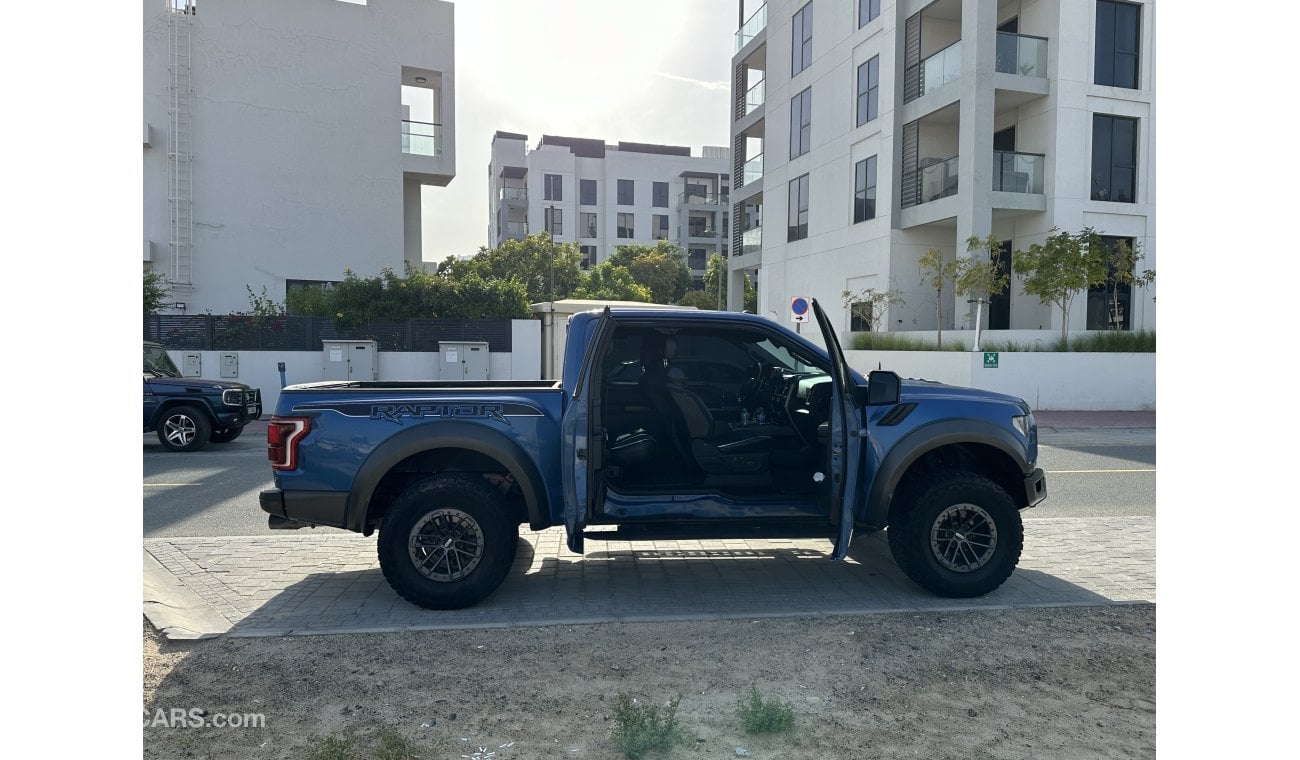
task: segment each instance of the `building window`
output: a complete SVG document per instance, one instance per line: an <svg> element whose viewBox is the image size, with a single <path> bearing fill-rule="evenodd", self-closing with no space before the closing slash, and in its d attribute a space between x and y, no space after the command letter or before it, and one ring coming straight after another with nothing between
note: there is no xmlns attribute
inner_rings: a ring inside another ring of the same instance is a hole
<svg viewBox="0 0 1300 760"><path fill-rule="evenodd" d="M868 332L873 330L874 320L873 306L871 302L864 301L850 303L850 332Z"/></svg>
<svg viewBox="0 0 1300 760"><path fill-rule="evenodd" d="M627 179L617 179L617 205L634 205L634 181Z"/></svg>
<svg viewBox="0 0 1300 760"><path fill-rule="evenodd" d="M879 16L880 12L880 0L858 0L858 27L860 28Z"/></svg>
<svg viewBox="0 0 1300 760"><path fill-rule="evenodd" d="M581 268L585 270L589 268L594 263L596 256L596 247L589 245L580 246L581 260Z"/></svg>
<svg viewBox="0 0 1300 760"><path fill-rule="evenodd" d="M544 174L544 199L554 201L562 201L562 179L561 175L555 174Z"/></svg>
<svg viewBox="0 0 1300 760"><path fill-rule="evenodd" d="M702 270L706 268L707 264L707 250L698 248L689 249L687 265L689 269L696 270Z"/></svg>
<svg viewBox="0 0 1300 760"><path fill-rule="evenodd" d="M634 237L634 215L630 213L619 213L617 216L617 237L623 239L630 239Z"/></svg>
<svg viewBox="0 0 1300 760"><path fill-rule="evenodd" d="M591 179L579 179L580 204L585 205L597 205L597 180Z"/></svg>
<svg viewBox="0 0 1300 760"><path fill-rule="evenodd" d="M553 236L558 236L563 234L563 210L555 208L547 208L545 211L545 229Z"/></svg>
<svg viewBox="0 0 1300 760"><path fill-rule="evenodd" d="M877 168L877 156L872 156L856 163L855 168L854 223L860 222L875 218L876 214Z"/></svg>
<svg viewBox="0 0 1300 760"><path fill-rule="evenodd" d="M805 174L789 182L788 223L788 233L787 242L805 239L808 235L809 189L809 175Z"/></svg>
<svg viewBox="0 0 1300 760"><path fill-rule="evenodd" d="M598 225L596 213L584 212L579 212L579 233L581 237L592 239L597 238Z"/></svg>
<svg viewBox="0 0 1300 760"><path fill-rule="evenodd" d="M668 240L669 219L668 215L660 215L656 214L652 216L652 237L656 240Z"/></svg>
<svg viewBox="0 0 1300 760"><path fill-rule="evenodd" d="M1093 122L1091 200L1135 203L1138 119L1094 113Z"/></svg>
<svg viewBox="0 0 1300 760"><path fill-rule="evenodd" d="M798 74L811 64L812 50L811 51L813 25L812 2L809 2L792 16L792 76Z"/></svg>
<svg viewBox="0 0 1300 760"><path fill-rule="evenodd" d="M1086 330L1132 330L1131 306L1132 302L1132 287L1130 283L1114 281L1115 272L1112 268L1108 273L1108 283L1089 287L1087 298L1087 309ZM1108 248L1126 244L1131 252L1136 240L1131 237L1102 236L1103 242Z"/></svg>
<svg viewBox="0 0 1300 760"><path fill-rule="evenodd" d="M652 204L654 207L667 208L669 204L669 187L667 182L654 182L652 188Z"/></svg>
<svg viewBox="0 0 1300 760"><path fill-rule="evenodd" d="M860 126L878 117L879 73L879 56L877 55L858 67L857 74L857 100L856 109L857 119L856 124Z"/></svg>
<svg viewBox="0 0 1300 760"><path fill-rule="evenodd" d="M790 159L795 158L808 152L810 148L811 118L811 88L809 87L791 99L790 110Z"/></svg>
<svg viewBox="0 0 1300 760"><path fill-rule="evenodd" d="M1098 0L1096 10L1095 49L1095 73L1094 80L1096 84L1138 89L1140 50L1140 6L1130 3L1107 0Z"/></svg>

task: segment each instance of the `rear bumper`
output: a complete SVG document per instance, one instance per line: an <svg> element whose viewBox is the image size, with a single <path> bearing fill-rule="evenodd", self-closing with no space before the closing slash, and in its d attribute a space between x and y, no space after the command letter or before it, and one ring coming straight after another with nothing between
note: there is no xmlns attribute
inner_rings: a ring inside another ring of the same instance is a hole
<svg viewBox="0 0 1300 760"><path fill-rule="evenodd" d="M258 496L261 509L274 517L308 525L318 525L342 528L346 528L346 515L347 493L316 491L283 491L277 488L262 490ZM273 527L289 527L282 525L277 525Z"/></svg>
<svg viewBox="0 0 1300 760"><path fill-rule="evenodd" d="M1047 494L1047 490L1045 474L1041 468L1038 468L1024 478L1025 490L1027 502L1025 507L1033 507L1045 499Z"/></svg>

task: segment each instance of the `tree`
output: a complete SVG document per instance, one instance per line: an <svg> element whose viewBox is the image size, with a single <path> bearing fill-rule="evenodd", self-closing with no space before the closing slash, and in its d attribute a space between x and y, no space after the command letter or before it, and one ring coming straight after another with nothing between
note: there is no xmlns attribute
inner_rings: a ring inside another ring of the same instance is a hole
<svg viewBox="0 0 1300 760"><path fill-rule="evenodd" d="M615 253L606 260L628 270L636 282L648 288L655 303L672 303L681 298L691 286L692 280L690 271L686 264L684 252L678 245L659 240L654 246L636 244L617 246Z"/></svg>
<svg viewBox="0 0 1300 760"><path fill-rule="evenodd" d="M716 253L710 256L704 277L702 290L712 301L706 306L700 308L717 309L725 309L727 304L728 286L728 279L724 260L721 255ZM745 295L743 301L744 309L751 312L757 312L757 293L750 277L747 273L744 278ZM687 304L683 301L678 301L685 305L701 305L694 302Z"/></svg>
<svg viewBox="0 0 1300 760"><path fill-rule="evenodd" d="M1022 288L1028 294L1037 296L1042 304L1055 304L1061 311L1061 336L1063 344L1068 344L1068 320L1071 303L1076 295L1095 283L1104 281L1106 277L1105 259L1102 250L1105 246L1099 235L1089 227L1078 233L1061 232L1055 227L1043 243L1032 245L1028 251L1014 251L1013 264L1022 279Z"/></svg>
<svg viewBox="0 0 1300 760"><path fill-rule="evenodd" d="M842 295L844 306L850 309L852 315L862 319L869 325L869 329L874 329L877 319L881 315L892 305L905 303L900 291L894 288L884 291L879 291L870 287L855 291L843 290Z"/></svg>
<svg viewBox="0 0 1300 760"><path fill-rule="evenodd" d="M1009 280L1009 273L999 266L997 254L1001 247L1001 243L996 236L991 235L982 241L974 235L967 239L967 251L975 255L959 260L954 281L955 292L965 294L973 299L987 300L990 295L1000 292L1007 287Z"/></svg>
<svg viewBox="0 0 1300 760"><path fill-rule="evenodd" d="M523 285L529 303L569 298L582 280L581 253L576 243L556 244L548 233L538 233L521 240L507 240L495 249L481 248L475 256L467 259L449 258L438 264L435 274L453 280L472 274L488 282L513 280Z"/></svg>
<svg viewBox="0 0 1300 760"><path fill-rule="evenodd" d="M1153 283L1156 275L1155 270L1145 269L1139 275L1137 268L1143 257L1136 246L1130 246L1124 239L1108 242L1103 241L1101 245L1103 264L1106 270L1106 276L1104 282L1095 282L1091 285L1103 285L1110 294L1110 309L1113 314L1117 314L1119 310L1118 290L1120 285L1144 287ZM1112 320L1110 324L1114 330L1119 330L1119 320Z"/></svg>
<svg viewBox="0 0 1300 760"><path fill-rule="evenodd" d="M146 270L143 274L143 302L144 316L157 313L164 305L171 292L171 285L163 274Z"/></svg>
<svg viewBox="0 0 1300 760"><path fill-rule="evenodd" d="M607 260L589 270L588 275L573 293L573 297L597 300L629 301L652 302L651 290L636 281L627 268Z"/></svg>
<svg viewBox="0 0 1300 760"><path fill-rule="evenodd" d="M942 250L932 249L921 256L918 262L920 270L921 285L934 290L937 336L936 347L942 349L943 295L946 288L954 283L959 271L960 264L954 259L948 260Z"/></svg>

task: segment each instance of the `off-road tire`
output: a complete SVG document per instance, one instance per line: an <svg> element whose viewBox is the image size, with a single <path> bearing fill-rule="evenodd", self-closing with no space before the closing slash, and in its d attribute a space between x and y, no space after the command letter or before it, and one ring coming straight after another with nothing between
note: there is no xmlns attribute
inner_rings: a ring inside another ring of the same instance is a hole
<svg viewBox="0 0 1300 760"><path fill-rule="evenodd" d="M167 409L158 421L156 432L160 443L168 450L178 452L192 452L203 448L209 440L211 433L211 424L203 409L192 406L184 405Z"/></svg>
<svg viewBox="0 0 1300 760"><path fill-rule="evenodd" d="M378 554L383 575L400 596L414 604L430 609L458 609L474 605L491 594L501 584L514 561L517 548L518 524L510 519L506 503L500 492L475 476L441 474L428 477L407 487L394 501L381 526L378 539ZM424 572L417 565L417 557L423 557Z"/></svg>
<svg viewBox="0 0 1300 760"><path fill-rule="evenodd" d="M899 568L917 584L941 596L959 598L982 596L996 589L1009 578L1018 563L1023 547L1023 526L1019 512L1010 496L994 482L979 474L963 471L952 471L915 483L895 497L901 499L887 532L891 552ZM968 540L960 532L962 525L972 525L967 535L976 543L960 547L954 545L953 535ZM990 548L980 550L979 545L990 542L989 536L993 537ZM950 565L966 565L969 569L955 569Z"/></svg>
<svg viewBox="0 0 1300 760"><path fill-rule="evenodd" d="M221 443L228 443L238 438L243 431L243 425L233 426L212 431L210 438L210 442Z"/></svg>

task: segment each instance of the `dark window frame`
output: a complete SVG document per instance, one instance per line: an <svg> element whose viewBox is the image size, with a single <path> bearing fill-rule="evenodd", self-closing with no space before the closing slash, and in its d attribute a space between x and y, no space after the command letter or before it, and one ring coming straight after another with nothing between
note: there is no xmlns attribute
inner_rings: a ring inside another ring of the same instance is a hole
<svg viewBox="0 0 1300 760"><path fill-rule="evenodd" d="M861 126L879 117L879 54L858 66L857 76L856 126Z"/></svg>
<svg viewBox="0 0 1300 760"><path fill-rule="evenodd" d="M661 208L669 208L669 183L656 181L652 183L652 207Z"/></svg>
<svg viewBox="0 0 1300 760"><path fill-rule="evenodd" d="M880 10L881 0L859 0L858 5L858 28L861 28L880 15Z"/></svg>
<svg viewBox="0 0 1300 760"><path fill-rule="evenodd" d="M1141 125L1138 118L1110 114L1094 113L1092 127L1091 187L1090 200L1124 203L1136 203L1138 143ZM1120 125L1131 126L1130 152L1124 156L1122 139L1126 136L1117 132L1116 127Z"/></svg>
<svg viewBox="0 0 1300 760"><path fill-rule="evenodd" d="M811 85L793 97L790 102L790 159L796 158L809 152L811 147Z"/></svg>
<svg viewBox="0 0 1300 760"><path fill-rule="evenodd" d="M551 201L563 201L563 195L562 188L563 186L562 175L545 173L543 176L544 182L544 200Z"/></svg>
<svg viewBox="0 0 1300 760"><path fill-rule="evenodd" d="M1094 55L1094 84L1140 90L1141 76L1141 5L1119 0L1097 0L1094 31L1095 40Z"/></svg>
<svg viewBox="0 0 1300 760"><path fill-rule="evenodd" d="M1106 282L1102 284L1090 286L1086 295L1085 330L1109 330L1114 329L1110 320L1111 314L1111 292ZM1118 331L1133 331L1133 287L1131 283L1116 283L1116 293L1121 309L1121 319ZM1123 240L1132 249L1138 244L1134 236L1104 236L1100 237L1105 245L1112 246ZM1108 275L1108 283L1113 275L1112 271Z"/></svg>
<svg viewBox="0 0 1300 760"><path fill-rule="evenodd" d="M652 222L651 229L652 239L659 240L667 240L669 235L670 225L669 215L665 214L652 214ZM663 221L662 227L657 223L661 220ZM661 231L663 236L659 237Z"/></svg>
<svg viewBox="0 0 1300 760"><path fill-rule="evenodd" d="M874 155L855 163L855 178L854 203L853 224L855 224L876 218L876 199L878 188L877 182L878 156Z"/></svg>
<svg viewBox="0 0 1300 760"><path fill-rule="evenodd" d="M788 182L787 243L808 238L809 197L809 174L806 173Z"/></svg>
<svg viewBox="0 0 1300 760"><path fill-rule="evenodd" d="M545 230L553 236L559 236L563 235L563 208L547 207L544 211Z"/></svg>
<svg viewBox="0 0 1300 760"><path fill-rule="evenodd" d="M579 179L579 205L598 205L598 187L597 180L593 179Z"/></svg>
<svg viewBox="0 0 1300 760"><path fill-rule="evenodd" d="M810 0L792 15L792 43L791 76L794 76L811 66L813 21L812 0Z"/></svg>
<svg viewBox="0 0 1300 760"><path fill-rule="evenodd" d="M598 239L599 215L595 212L579 212L579 237L586 239Z"/></svg>
<svg viewBox="0 0 1300 760"><path fill-rule="evenodd" d="M617 179L617 205L628 206L635 205L635 184L634 180L628 179Z"/></svg>
<svg viewBox="0 0 1300 760"><path fill-rule="evenodd" d="M628 212L619 212L617 216L617 238L622 239L634 239L635 235L635 214ZM624 224L625 218L628 224Z"/></svg>

